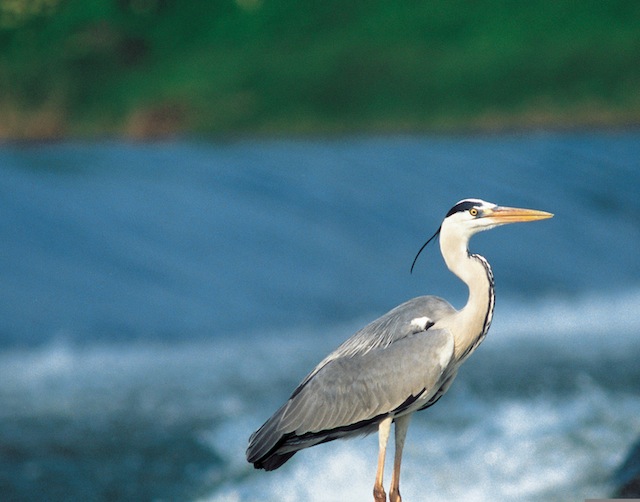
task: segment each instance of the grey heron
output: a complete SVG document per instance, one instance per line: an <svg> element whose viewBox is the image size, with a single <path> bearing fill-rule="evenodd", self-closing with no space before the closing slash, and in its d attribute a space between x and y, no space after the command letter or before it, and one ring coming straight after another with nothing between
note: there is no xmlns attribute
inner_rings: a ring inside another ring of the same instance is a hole
<svg viewBox="0 0 640 502"><path fill-rule="evenodd" d="M390 502L401 502L399 483L402 453L411 415L436 403L450 387L460 366L482 342L491 324L494 307L494 282L491 267L485 258L468 250L468 241L476 233L509 223L533 221L553 217L551 213L536 210L504 207L477 199L464 199L449 210L439 229L421 248L416 258L428 243L439 235L441 253L448 268L468 286L468 301L462 309L456 310L446 300L433 296L419 296L398 306L354 334L316 366L297 387L283 406L279 409L250 437L246 457L257 469L276 470L299 450L337 439L379 431L379 453L373 493L375 502L386 502L383 478L386 449L392 423L395 423L395 455L389 493Z"/></svg>

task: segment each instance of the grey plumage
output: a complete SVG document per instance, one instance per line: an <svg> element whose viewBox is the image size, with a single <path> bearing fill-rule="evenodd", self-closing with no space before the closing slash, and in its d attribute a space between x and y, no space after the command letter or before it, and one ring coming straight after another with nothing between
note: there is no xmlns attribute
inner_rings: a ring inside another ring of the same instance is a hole
<svg viewBox="0 0 640 502"><path fill-rule="evenodd" d="M475 233L509 223L546 219L553 215L542 211L503 207L477 199L466 199L452 206L439 229L420 251L436 236L440 235L440 248L447 267L469 287L469 298L464 308L457 310L444 300L433 296L422 296L403 303L357 332L317 365L293 392L287 402L250 437L246 459L257 468L269 470L277 469L299 450L336 439L378 431L380 438L377 475L373 491L375 502L386 502L386 494L383 488L383 475L386 450L391 424L395 423L395 459L389 494L391 502L401 502L399 483L402 452L411 414L434 404L450 387L460 366L473 352L485 337L490 326L495 302L493 276L489 263L482 257L468 252L468 241Z"/></svg>
<svg viewBox="0 0 640 502"><path fill-rule="evenodd" d="M449 362L453 351L453 340L450 331L432 329L433 323L454 312L454 308L443 299L432 296L421 296L407 301L358 331L321 362L300 384L286 403L250 438L246 459L257 467L269 470L277 468L299 450L320 443L350 436L375 432L380 421L387 416L418 409L428 401L451 375L444 374L445 364ZM431 321L424 330L411 321L425 317ZM408 399L412 405L403 408Z"/></svg>

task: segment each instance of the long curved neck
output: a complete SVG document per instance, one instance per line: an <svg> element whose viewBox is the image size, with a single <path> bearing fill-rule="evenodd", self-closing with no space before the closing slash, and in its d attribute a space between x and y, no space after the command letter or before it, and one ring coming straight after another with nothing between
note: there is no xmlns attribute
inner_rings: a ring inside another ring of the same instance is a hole
<svg viewBox="0 0 640 502"><path fill-rule="evenodd" d="M462 239L458 236L443 232L440 237L440 245L442 254L448 268L466 284L469 290L469 296L466 305L449 319L447 328L451 330L454 337L455 346L454 351L454 357L458 360L464 359L476 348L486 335L492 319L495 299L493 276L490 265L482 256L468 253L468 238Z"/></svg>

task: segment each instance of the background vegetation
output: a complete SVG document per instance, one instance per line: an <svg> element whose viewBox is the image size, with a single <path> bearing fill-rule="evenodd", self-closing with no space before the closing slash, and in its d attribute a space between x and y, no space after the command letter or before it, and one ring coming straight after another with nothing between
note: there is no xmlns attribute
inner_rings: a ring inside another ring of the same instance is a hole
<svg viewBox="0 0 640 502"><path fill-rule="evenodd" d="M0 138L123 135L148 138L179 133L302 133L311 132L449 130L539 126L624 125L640 122L640 2L632 0L433 1L313 0L1 0L0 5Z"/></svg>

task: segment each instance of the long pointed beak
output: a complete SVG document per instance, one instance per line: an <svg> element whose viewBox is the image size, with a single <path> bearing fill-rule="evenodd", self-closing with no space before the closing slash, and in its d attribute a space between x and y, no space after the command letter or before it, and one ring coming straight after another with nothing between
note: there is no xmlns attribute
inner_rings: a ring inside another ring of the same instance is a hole
<svg viewBox="0 0 640 502"><path fill-rule="evenodd" d="M527 209L498 206L489 211L483 216L499 224L534 221L551 218L555 215L551 213L539 210Z"/></svg>

